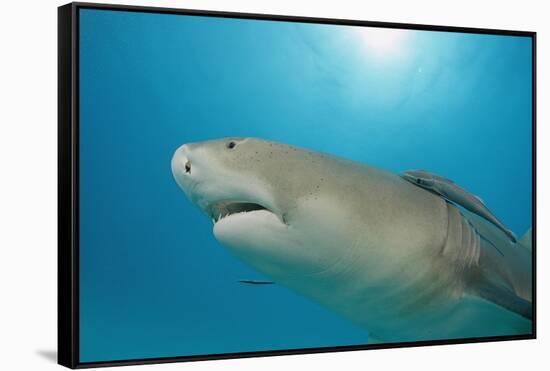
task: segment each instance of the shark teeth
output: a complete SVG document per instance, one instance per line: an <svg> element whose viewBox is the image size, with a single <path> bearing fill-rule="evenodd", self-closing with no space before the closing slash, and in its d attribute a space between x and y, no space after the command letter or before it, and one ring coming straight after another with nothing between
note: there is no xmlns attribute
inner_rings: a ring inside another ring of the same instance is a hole
<svg viewBox="0 0 550 371"><path fill-rule="evenodd" d="M229 216L254 211L266 209L266 208L260 205L255 203L245 202L233 202L225 201L217 204L211 205L209 215L214 225L221 220Z"/></svg>

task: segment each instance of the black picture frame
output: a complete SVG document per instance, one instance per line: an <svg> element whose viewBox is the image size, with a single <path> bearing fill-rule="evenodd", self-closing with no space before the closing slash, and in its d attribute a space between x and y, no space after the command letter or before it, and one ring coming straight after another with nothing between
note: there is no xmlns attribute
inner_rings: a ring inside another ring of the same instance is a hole
<svg viewBox="0 0 550 371"><path fill-rule="evenodd" d="M113 5L77 2L58 7L58 363L69 368L82 368L108 366L146 364L266 356L405 347L529 339L536 339L536 194L536 32L441 26L321 18L195 10L121 5ZM119 360L102 362L80 362L79 357L79 181L79 13L80 9L96 9L116 11L155 13L260 20L376 27L466 33L520 36L531 38L532 46L532 214L533 320L533 330L531 334L516 336L502 336L379 344L265 351L157 358Z"/></svg>

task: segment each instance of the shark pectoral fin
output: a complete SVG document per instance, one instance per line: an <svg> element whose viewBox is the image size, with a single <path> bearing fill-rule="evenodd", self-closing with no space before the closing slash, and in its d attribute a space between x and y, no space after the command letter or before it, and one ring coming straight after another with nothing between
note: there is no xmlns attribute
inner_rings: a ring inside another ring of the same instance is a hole
<svg viewBox="0 0 550 371"><path fill-rule="evenodd" d="M520 244L529 250L532 251L532 229L531 226L519 241Z"/></svg>
<svg viewBox="0 0 550 371"><path fill-rule="evenodd" d="M476 292L478 296L493 303L517 314L532 321L533 310L531 302L520 297L510 289L500 284L487 280L483 280L483 282L477 284L476 288Z"/></svg>

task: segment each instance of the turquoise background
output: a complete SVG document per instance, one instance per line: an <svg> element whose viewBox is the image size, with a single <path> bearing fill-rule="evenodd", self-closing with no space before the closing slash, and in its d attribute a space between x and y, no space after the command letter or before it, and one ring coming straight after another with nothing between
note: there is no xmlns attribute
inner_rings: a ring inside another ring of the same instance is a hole
<svg viewBox="0 0 550 371"><path fill-rule="evenodd" d="M449 178L481 197L493 212L519 236L531 225L531 101L531 38L521 37L422 31L383 34L377 39L366 28L85 9L80 11L80 362L363 344L368 342L368 332L278 285L251 286L238 283L239 279L263 279L261 275L231 256L212 238L211 222L189 203L172 178L169 161L175 149L184 143L227 136L254 136L327 152L397 172L419 167Z"/></svg>

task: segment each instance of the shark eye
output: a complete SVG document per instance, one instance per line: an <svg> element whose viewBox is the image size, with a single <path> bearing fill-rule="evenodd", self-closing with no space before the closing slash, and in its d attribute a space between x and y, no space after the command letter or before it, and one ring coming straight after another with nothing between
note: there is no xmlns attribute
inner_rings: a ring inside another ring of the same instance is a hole
<svg viewBox="0 0 550 371"><path fill-rule="evenodd" d="M236 146L236 143L233 141L231 141L227 143L227 148L232 149Z"/></svg>
<svg viewBox="0 0 550 371"><path fill-rule="evenodd" d="M417 179L416 182L418 184L422 184L422 183L421 179Z"/></svg>

